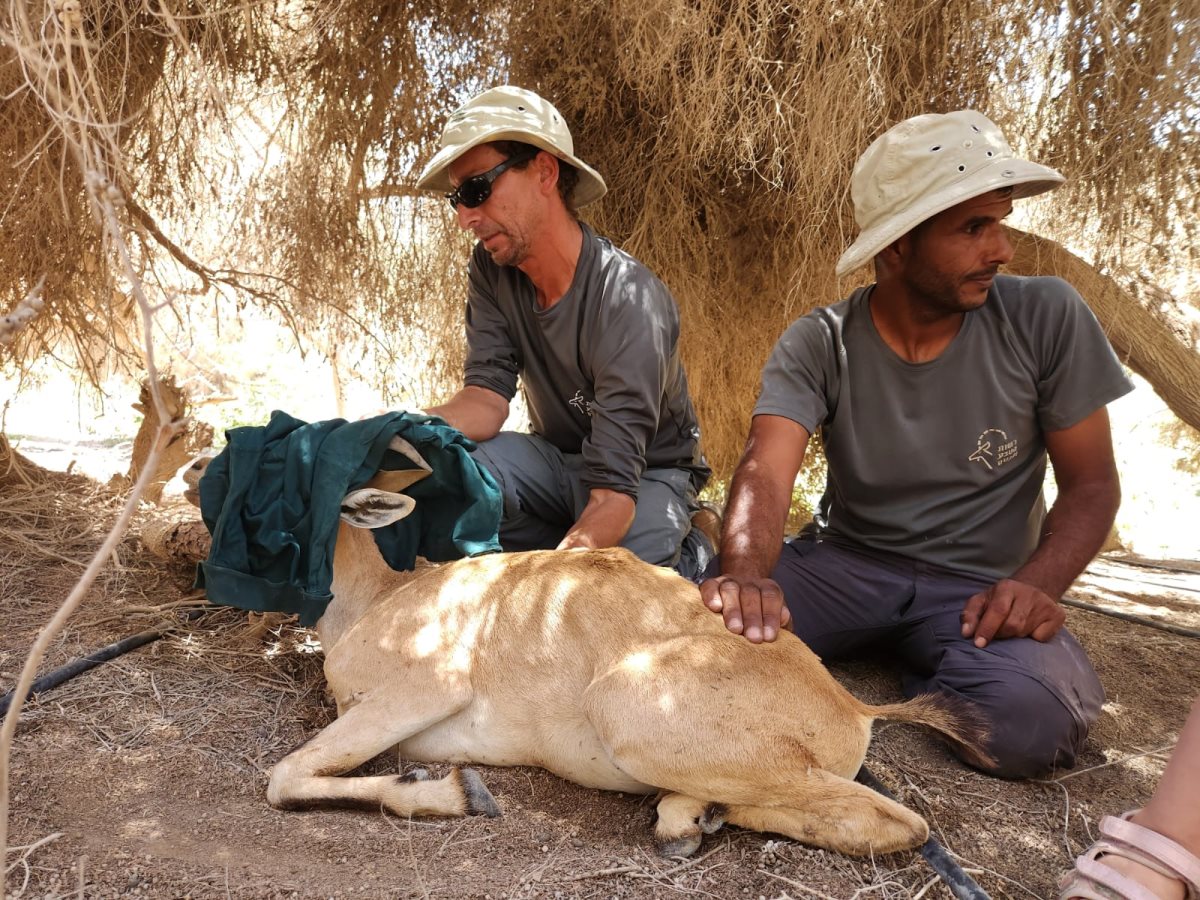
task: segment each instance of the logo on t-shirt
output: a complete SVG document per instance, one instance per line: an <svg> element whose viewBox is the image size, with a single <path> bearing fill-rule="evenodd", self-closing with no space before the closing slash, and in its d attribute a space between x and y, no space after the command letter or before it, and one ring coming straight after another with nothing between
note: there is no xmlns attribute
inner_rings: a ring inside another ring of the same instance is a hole
<svg viewBox="0 0 1200 900"><path fill-rule="evenodd" d="M1003 430L996 428L990 428L981 433L977 440L977 446L974 452L969 456L969 460L982 463L990 470L1000 467L1016 458L1018 449L1016 438L1010 440Z"/></svg>
<svg viewBox="0 0 1200 900"><path fill-rule="evenodd" d="M581 389L577 389L575 395L568 401L570 405L582 414L586 415L590 418L592 415L591 403L583 395Z"/></svg>

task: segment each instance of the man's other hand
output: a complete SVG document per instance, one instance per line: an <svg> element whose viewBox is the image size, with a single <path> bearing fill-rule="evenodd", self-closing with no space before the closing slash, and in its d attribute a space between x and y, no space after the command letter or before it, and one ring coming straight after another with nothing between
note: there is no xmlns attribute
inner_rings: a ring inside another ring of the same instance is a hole
<svg viewBox="0 0 1200 900"><path fill-rule="evenodd" d="M973 596L968 600L961 615L963 638L974 638L975 647L984 648L991 640L1021 637L1030 637L1041 642L1049 641L1065 623L1065 611L1053 598L1034 586L1010 579L1004 579L988 589Z"/></svg>
<svg viewBox="0 0 1200 900"><path fill-rule="evenodd" d="M594 549L617 546L626 535L635 517L636 503L632 497L614 490L602 488L591 488L589 495L589 500L576 523L568 531L556 549Z"/></svg>
<svg viewBox="0 0 1200 900"><path fill-rule="evenodd" d="M728 631L745 636L752 643L770 642L776 639L781 628L791 630L792 624L790 612L784 602L783 593L779 585L771 579L724 575L704 581L700 586L701 598L710 611L721 613Z"/></svg>

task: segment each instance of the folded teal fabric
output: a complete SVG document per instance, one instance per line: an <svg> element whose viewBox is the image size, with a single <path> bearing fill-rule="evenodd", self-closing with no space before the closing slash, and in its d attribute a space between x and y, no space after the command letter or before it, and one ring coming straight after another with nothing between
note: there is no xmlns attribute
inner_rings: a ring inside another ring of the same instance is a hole
<svg viewBox="0 0 1200 900"><path fill-rule="evenodd" d="M397 412L353 422L340 419L308 423L276 410L266 426L248 426L228 430L225 450L212 460L199 484L202 517L212 537L210 556L197 567L196 588L204 588L211 602L251 610L296 613L305 627L316 623L331 600L332 564L341 502L346 493L366 483L378 470L413 469L416 464L387 447L393 436L400 435L414 447L433 472L404 491L417 502L412 515L374 532L376 543L389 565L396 570L411 570L418 555L435 562L499 551L498 531L502 502L496 482L469 455L475 444L436 416Z"/></svg>

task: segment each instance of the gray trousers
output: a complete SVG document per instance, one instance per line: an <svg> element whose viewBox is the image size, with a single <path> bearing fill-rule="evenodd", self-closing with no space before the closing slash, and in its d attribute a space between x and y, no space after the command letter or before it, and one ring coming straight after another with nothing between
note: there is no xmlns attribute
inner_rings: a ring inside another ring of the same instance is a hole
<svg viewBox="0 0 1200 900"><path fill-rule="evenodd" d="M589 498L589 489L583 482L585 468L581 454L566 454L536 435L502 431L493 439L479 443L471 456L492 474L500 488L504 502L499 537L505 551L555 548L583 512ZM699 508L688 471L675 468L649 468L644 471L639 487L633 523L621 544L640 558L655 565L668 566L693 579L703 572L714 552L704 535L691 527L690 516Z"/></svg>
<svg viewBox="0 0 1200 900"><path fill-rule="evenodd" d="M902 665L902 690L907 697L930 692L954 693L974 703L991 722L990 752L999 761L992 774L1010 778L1040 777L1055 768L1071 768L1104 701L1104 690L1082 647L1064 628L1045 644L1029 638L995 640L981 650L961 634L960 614L968 598L994 582L849 543L801 538L786 544L772 576L780 585L795 624L795 631L820 657L830 659L869 649L891 651Z"/></svg>

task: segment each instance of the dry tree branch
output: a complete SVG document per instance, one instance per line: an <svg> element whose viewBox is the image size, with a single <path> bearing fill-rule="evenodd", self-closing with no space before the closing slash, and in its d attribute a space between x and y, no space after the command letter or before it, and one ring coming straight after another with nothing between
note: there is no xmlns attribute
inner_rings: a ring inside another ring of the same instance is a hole
<svg viewBox="0 0 1200 900"><path fill-rule="evenodd" d="M202 280L203 290L207 291L211 283L213 275L212 270L197 261L163 232L158 224L143 207L126 194L125 206L133 217L159 244L165 248L174 259Z"/></svg>
<svg viewBox="0 0 1200 900"><path fill-rule="evenodd" d="M27 294L11 313L0 318L0 346L10 343L14 336L31 322L44 309L44 300L41 295L45 280L44 275Z"/></svg>
<svg viewBox="0 0 1200 900"><path fill-rule="evenodd" d="M63 832L54 832L30 844L22 846L9 848L14 851L18 850L23 851L21 857L12 863L6 865L5 870L6 875L12 871L18 864L24 864L28 870L26 861L31 854L38 849L62 837Z"/></svg>
<svg viewBox="0 0 1200 900"><path fill-rule="evenodd" d="M7 857L10 758L13 738L23 705L45 652L83 600L102 568L108 564L157 468L157 459L184 422L171 419L159 387L153 342L153 309L132 259L118 211L125 207L125 197L117 186L121 157L114 135L117 125L109 120L95 80L95 66L79 27L78 5L58 4L57 17L61 32L48 41L38 39L28 19L26 5L16 0L9 5L9 19L17 33L0 35L16 51L28 84L43 101L45 111L78 164L100 229L119 262L141 314L144 357L154 409L161 424L147 460L118 517L73 589L48 623L42 629L29 652L13 692L13 701L0 729L0 860ZM76 66L75 48L84 56L81 70ZM168 19L172 34L182 43L177 27ZM60 68L66 72L66 90L62 85ZM4 900L5 884L0 882L0 900Z"/></svg>

